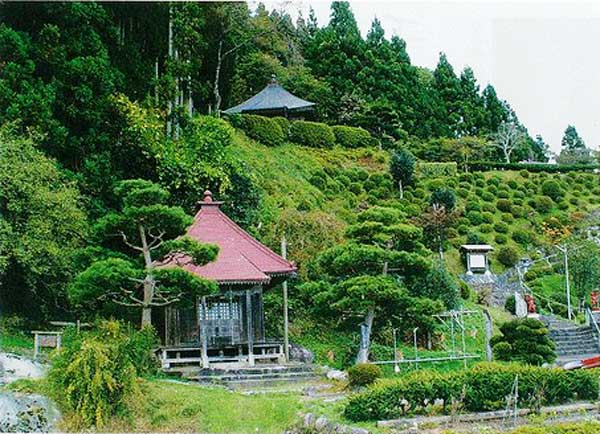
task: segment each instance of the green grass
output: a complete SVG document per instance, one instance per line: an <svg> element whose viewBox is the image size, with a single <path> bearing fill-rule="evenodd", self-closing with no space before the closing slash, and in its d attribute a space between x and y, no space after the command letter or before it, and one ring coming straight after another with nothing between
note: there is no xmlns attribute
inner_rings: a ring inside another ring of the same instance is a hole
<svg viewBox="0 0 600 434"><path fill-rule="evenodd" d="M25 355L31 355L33 352L33 338L29 336L22 333L14 333L0 332L0 351L8 352Z"/></svg>
<svg viewBox="0 0 600 434"><path fill-rule="evenodd" d="M290 394L268 394L247 396L220 388L199 386L194 384L179 384L162 380L150 380L143 383L143 395L148 398L136 411L133 429L137 431L164 431L230 433L275 433L279 434L294 423L302 406L298 396Z"/></svg>

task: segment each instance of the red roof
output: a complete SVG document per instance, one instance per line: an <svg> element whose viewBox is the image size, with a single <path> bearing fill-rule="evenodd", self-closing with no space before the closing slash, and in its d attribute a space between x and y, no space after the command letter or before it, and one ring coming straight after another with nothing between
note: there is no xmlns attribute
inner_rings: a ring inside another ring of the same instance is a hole
<svg viewBox="0 0 600 434"><path fill-rule="evenodd" d="M192 225L187 231L187 235L200 242L218 245L220 249L216 260L203 266L197 266L190 264L182 266L187 270L208 279L214 280L221 284L242 284L251 283L264 284L269 282L272 276L282 276L294 274L296 269L294 264L286 260L252 237L228 217L220 209L221 202L213 202L211 192L206 191L204 199Z"/></svg>

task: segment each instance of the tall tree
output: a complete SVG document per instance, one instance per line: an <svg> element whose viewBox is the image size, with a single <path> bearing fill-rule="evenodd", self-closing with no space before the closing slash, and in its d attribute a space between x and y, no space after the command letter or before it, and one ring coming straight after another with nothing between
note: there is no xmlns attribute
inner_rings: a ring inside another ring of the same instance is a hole
<svg viewBox="0 0 600 434"><path fill-rule="evenodd" d="M499 127L494 137L493 145L501 151L506 163L510 163L513 152L519 148L523 143L526 136L523 131L521 126L515 122L502 122Z"/></svg>
<svg viewBox="0 0 600 434"><path fill-rule="evenodd" d="M454 137L459 136L459 125L462 122L460 110L461 106L461 83L444 53L440 53L439 61L436 68L433 73L435 88L439 95L444 108L445 114L444 118L446 125L448 135Z"/></svg>
<svg viewBox="0 0 600 434"><path fill-rule="evenodd" d="M593 162L591 151L585 144L578 134L574 126L569 125L566 129L561 142L561 151L557 160L561 164L589 164Z"/></svg>
<svg viewBox="0 0 600 434"><path fill-rule="evenodd" d="M213 245L204 245L182 235L193 220L180 208L167 205L169 193L152 182L141 180L128 180L118 183L114 193L120 200L120 209L108 214L99 220L95 229L96 235L107 248L111 248L116 252L110 257L93 263L84 271L77 276L69 287L70 298L78 305L89 305L101 300L111 301L117 304L141 309L141 327L150 325L152 308L192 300L197 296L214 292L217 288L214 282L202 279L180 267L175 266L189 264L203 265L216 257L219 248ZM127 254L129 258L125 259L118 252ZM117 244L115 239L120 239L121 243Z"/></svg>

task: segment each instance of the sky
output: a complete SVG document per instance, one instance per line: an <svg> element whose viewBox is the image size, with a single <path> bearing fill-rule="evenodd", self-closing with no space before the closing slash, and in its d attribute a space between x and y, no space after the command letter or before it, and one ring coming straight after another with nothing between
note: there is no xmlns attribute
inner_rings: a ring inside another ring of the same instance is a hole
<svg viewBox="0 0 600 434"><path fill-rule="evenodd" d="M502 1L485 0L473 1L426 0L366 1L349 1L364 37L375 17L381 21L388 37L398 35L404 39L413 64L435 69L440 52L445 52L457 75L466 66L473 68L482 90L488 82L494 86L499 96L509 102L532 137L540 133L553 152L559 152L563 132L569 124L573 124L589 148L597 149L600 144L600 2ZM310 5L314 9L321 27L329 21L330 2L317 0L289 0L285 2L275 0L264 2L269 8L286 8L294 17L300 9L306 18Z"/></svg>

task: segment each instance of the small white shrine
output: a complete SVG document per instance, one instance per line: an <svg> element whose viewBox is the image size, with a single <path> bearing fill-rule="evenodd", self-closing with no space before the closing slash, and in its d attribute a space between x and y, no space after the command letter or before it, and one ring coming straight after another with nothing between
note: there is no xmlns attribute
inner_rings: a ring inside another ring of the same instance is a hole
<svg viewBox="0 0 600 434"><path fill-rule="evenodd" d="M467 276L471 276L475 274L482 274L487 276L491 275L489 264L488 253L494 250L493 246L486 244L467 244L461 245L461 249L466 252Z"/></svg>

